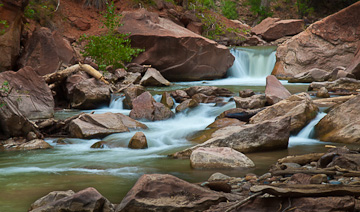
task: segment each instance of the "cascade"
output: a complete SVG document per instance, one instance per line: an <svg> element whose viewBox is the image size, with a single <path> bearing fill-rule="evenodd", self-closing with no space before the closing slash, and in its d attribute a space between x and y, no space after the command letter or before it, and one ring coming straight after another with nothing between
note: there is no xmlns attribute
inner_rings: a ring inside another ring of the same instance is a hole
<svg viewBox="0 0 360 212"><path fill-rule="evenodd" d="M245 48L243 47L233 48L229 51L234 55L235 59L233 66L228 70L228 77L239 78L264 78L269 75L270 75L272 71L276 61L275 52L276 54L276 47L271 46L269 47L249 47Z"/></svg>

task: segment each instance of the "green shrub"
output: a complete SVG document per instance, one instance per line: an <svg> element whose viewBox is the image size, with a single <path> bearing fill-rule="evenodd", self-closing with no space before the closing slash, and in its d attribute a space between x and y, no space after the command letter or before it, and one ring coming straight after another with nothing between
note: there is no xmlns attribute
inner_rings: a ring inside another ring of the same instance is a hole
<svg viewBox="0 0 360 212"><path fill-rule="evenodd" d="M25 9L24 12L25 17L33 20L37 22L42 26L49 27L51 28L53 24L52 20L54 12L56 9L57 4L57 0L30 0L29 3Z"/></svg>
<svg viewBox="0 0 360 212"><path fill-rule="evenodd" d="M259 20L259 22L268 17L270 17L274 14L269 10L269 8L261 6L261 0L247 0L246 3L246 5L250 5L250 10L253 14L258 16Z"/></svg>
<svg viewBox="0 0 360 212"><path fill-rule="evenodd" d="M230 19L236 19L238 18L237 7L237 3L230 0L226 0L222 2L221 10L223 15L227 18Z"/></svg>
<svg viewBox="0 0 360 212"><path fill-rule="evenodd" d="M1 98L8 96L8 95L10 92L11 91L10 86L8 82L9 81L4 81L0 88L0 108L4 106L6 104Z"/></svg>
<svg viewBox="0 0 360 212"><path fill-rule="evenodd" d="M121 26L121 15L115 13L115 8L113 2L109 3L111 4L106 3L106 12L102 13L103 17L102 23L107 29L106 34L101 36L91 36L83 35L80 40L81 41L85 40L87 42L84 48L84 52L83 53L86 58L88 56L95 60L101 70L105 70L105 66L112 65L116 68L120 68L124 67L124 62L130 62L134 56L136 56L144 50L141 49L131 48L130 42L132 42L127 38L129 34L123 34L116 32L117 28Z"/></svg>

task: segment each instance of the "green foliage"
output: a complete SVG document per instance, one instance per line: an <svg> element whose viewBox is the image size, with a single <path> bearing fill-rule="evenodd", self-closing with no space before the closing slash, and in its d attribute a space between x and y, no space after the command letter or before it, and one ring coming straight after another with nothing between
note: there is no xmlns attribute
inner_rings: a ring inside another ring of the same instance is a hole
<svg viewBox="0 0 360 212"><path fill-rule="evenodd" d="M238 18L237 7L237 3L230 0L226 0L222 2L221 10L223 15L227 18L230 19L236 19Z"/></svg>
<svg viewBox="0 0 360 212"><path fill-rule="evenodd" d="M299 16L301 17L299 18L304 18L302 17L310 15L314 12L314 8L312 7L311 6L311 2L313 1L309 0L297 0L295 4L297 8Z"/></svg>
<svg viewBox="0 0 360 212"><path fill-rule="evenodd" d="M190 0L189 3L189 9L201 13L205 11L206 10L212 9L216 8L214 0Z"/></svg>
<svg viewBox="0 0 360 212"><path fill-rule="evenodd" d="M84 3L85 6L88 6L93 7L100 10L104 9L106 5L107 1L108 0L86 0Z"/></svg>
<svg viewBox="0 0 360 212"><path fill-rule="evenodd" d="M130 39L126 38L129 34L122 34L117 32L116 29L122 25L120 22L121 20L121 16L115 13L115 8L113 2L109 3L111 4L106 3L106 12L102 13L103 17L102 22L107 29L106 34L101 36L91 36L83 35L80 40L88 41L84 48L84 52L83 53L85 57L89 56L95 60L101 70L105 70L105 66L112 65L116 68L124 67L124 62L130 62L132 58L136 56L144 50L141 49L131 48Z"/></svg>
<svg viewBox="0 0 360 212"><path fill-rule="evenodd" d="M57 0L30 0L29 3L25 9L24 13L25 17L33 20L37 22L41 25L43 26L47 26L51 25L51 20L53 16L53 12L55 11L57 3Z"/></svg>
<svg viewBox="0 0 360 212"><path fill-rule="evenodd" d="M260 20L259 21L259 22L268 17L270 17L274 14L269 10L269 8L261 6L261 0L247 0L246 3L248 5L250 5L250 10L253 14L258 16Z"/></svg>
<svg viewBox="0 0 360 212"><path fill-rule="evenodd" d="M6 29L9 27L8 22L5 20L0 20L0 36L4 34L5 34ZM4 6L2 5L4 4L0 4L0 7Z"/></svg>
<svg viewBox="0 0 360 212"><path fill-rule="evenodd" d="M4 81L0 88L0 97L6 97L10 92L11 91L10 86L8 82L9 81ZM6 103L1 100L3 99L0 99L0 108L4 106Z"/></svg>

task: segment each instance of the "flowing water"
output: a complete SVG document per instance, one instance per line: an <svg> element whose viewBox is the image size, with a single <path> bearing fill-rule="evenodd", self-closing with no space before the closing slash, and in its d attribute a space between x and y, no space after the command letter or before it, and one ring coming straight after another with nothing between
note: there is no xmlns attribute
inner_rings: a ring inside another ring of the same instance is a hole
<svg viewBox="0 0 360 212"><path fill-rule="evenodd" d="M0 211L20 212L26 211L30 204L40 197L54 190L70 190L78 191L87 187L94 187L112 202L118 204L140 176L146 173L166 173L171 174L191 182L205 181L211 174L219 170L195 170L190 168L189 160L183 160L169 159L167 155L195 144L188 142L186 137L191 134L204 129L222 112L236 106L231 102L219 108L213 104L201 104L196 108L176 115L176 117L168 120L153 122L143 122L149 127L144 132L148 141L149 148L141 150L132 150L125 147L135 132L113 134L101 140L103 140L121 147L114 148L94 149L89 147L100 139L65 139L67 145L60 145L52 142L56 139L48 137L47 141L55 148L48 150L13 152L0 152ZM214 81L192 82L177 83L169 88L151 88L155 98L158 102L160 98L158 94L165 90L171 90L183 88L193 85L215 85L225 87L237 92L241 89L249 88L258 91L264 91L265 77L270 74L275 62L274 55L274 48L265 48L244 48L231 50L236 57L235 65L230 69L228 78ZM285 150L247 154L255 162L256 167L252 169L238 170L220 170L223 173L232 176L243 176L249 172L255 173L260 175L266 172L271 164L280 158L290 154L297 154L324 151L324 143L310 138L312 127L326 114L320 113L313 121L296 136L290 138L289 148ZM122 109L122 97L114 96L109 107L97 109L94 113L115 112L129 114L130 110ZM287 85L285 86L293 93L305 91L308 86L303 84ZM66 118L82 111L63 111L56 112L56 118Z"/></svg>

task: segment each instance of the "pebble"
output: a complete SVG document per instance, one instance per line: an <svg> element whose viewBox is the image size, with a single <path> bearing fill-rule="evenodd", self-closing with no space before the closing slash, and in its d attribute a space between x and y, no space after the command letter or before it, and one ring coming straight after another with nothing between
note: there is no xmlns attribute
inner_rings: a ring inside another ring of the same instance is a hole
<svg viewBox="0 0 360 212"><path fill-rule="evenodd" d="M310 179L310 184L319 184L327 182L327 175L325 174L319 174L312 176Z"/></svg>
<svg viewBox="0 0 360 212"><path fill-rule="evenodd" d="M224 174L218 172L213 174L209 177L208 181L210 182L211 181L224 180L228 180L232 177L230 177Z"/></svg>

